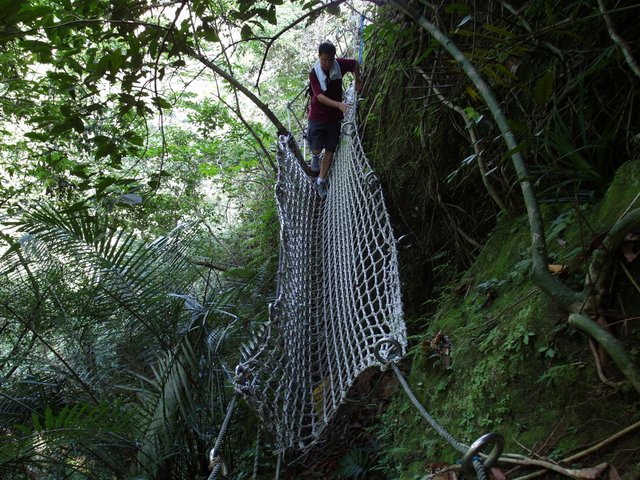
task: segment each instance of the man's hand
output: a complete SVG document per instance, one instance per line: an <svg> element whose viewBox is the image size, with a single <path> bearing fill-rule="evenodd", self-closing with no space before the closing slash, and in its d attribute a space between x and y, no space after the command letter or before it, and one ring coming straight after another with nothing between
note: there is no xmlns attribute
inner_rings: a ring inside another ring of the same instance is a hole
<svg viewBox="0 0 640 480"><path fill-rule="evenodd" d="M350 104L345 103L341 101L338 107L344 115L346 113L350 107Z"/></svg>

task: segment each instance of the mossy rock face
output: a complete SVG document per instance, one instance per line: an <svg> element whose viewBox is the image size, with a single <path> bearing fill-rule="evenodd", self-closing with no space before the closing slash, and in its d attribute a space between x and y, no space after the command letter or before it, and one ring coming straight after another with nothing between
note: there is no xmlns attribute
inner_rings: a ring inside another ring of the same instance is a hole
<svg viewBox="0 0 640 480"><path fill-rule="evenodd" d="M607 192L595 218L599 227L604 228L610 227L612 222L621 216L627 209L636 208L640 208L640 199L638 196L640 193L640 160L628 161L620 167L612 183Z"/></svg>
<svg viewBox="0 0 640 480"><path fill-rule="evenodd" d="M624 383L617 388L611 388L599 380L587 337L567 324L567 317L528 278L530 236L526 217L512 220L503 217L488 239L476 261L459 282L444 289L436 315L429 322L423 338L411 351L409 382L426 409L458 440L468 444L488 431L500 432L506 439L506 451L528 455L532 452L553 459L561 459L585 448L640 420L640 398L635 390ZM577 208L567 205L545 209L551 258L564 260L570 268L564 281L578 285L584 278L583 271L587 261L579 262L581 253L591 237L585 233L609 228L632 203L640 190L640 161L627 162L619 171L600 205ZM388 478L409 479L422 478L430 464L440 462L455 463L461 456L432 430L403 395L399 393L375 430L384 446L381 464L386 466ZM573 465L576 469L608 462L627 478L632 478L640 466L640 429ZM640 348L640 329L628 322L624 336L627 347L637 362ZM439 334L450 342L450 368L445 368L445 357L428 342ZM628 318L640 315L640 308L632 290L620 290L631 298L622 300ZM622 380L615 368L605 361L606 372L615 381Z"/></svg>

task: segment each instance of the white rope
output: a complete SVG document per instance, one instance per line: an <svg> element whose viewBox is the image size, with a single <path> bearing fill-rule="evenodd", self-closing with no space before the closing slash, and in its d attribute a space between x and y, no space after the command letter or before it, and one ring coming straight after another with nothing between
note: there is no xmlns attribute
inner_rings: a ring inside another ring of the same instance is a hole
<svg viewBox="0 0 640 480"><path fill-rule="evenodd" d="M375 355L375 345L382 339L395 340L404 355L407 346L406 331L403 319L396 245L380 186L365 157L357 130L354 106L346 114L342 138L329 179L329 193L326 199L320 198L292 150L290 136L279 139L279 174L276 190L281 227L281 246L277 298L271 309L270 320L251 342L243 346L243 358L236 372L236 387L257 410L266 426L275 436L277 449L281 451L306 451L319 442L342 404L346 401L347 393L360 373L373 366L385 366ZM355 104L355 94L352 87L345 95L345 102ZM388 346L383 346L382 357L386 356Z"/></svg>

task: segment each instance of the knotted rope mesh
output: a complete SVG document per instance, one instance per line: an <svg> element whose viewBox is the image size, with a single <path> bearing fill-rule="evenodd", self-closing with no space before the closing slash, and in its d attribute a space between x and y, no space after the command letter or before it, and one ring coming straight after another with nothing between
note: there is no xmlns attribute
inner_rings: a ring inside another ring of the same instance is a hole
<svg viewBox="0 0 640 480"><path fill-rule="evenodd" d="M396 244L380 186L365 157L357 130L354 106L347 113L343 126L343 134L329 178L329 193L325 199L320 198L296 155L297 147L290 136L280 136L278 153L279 171L276 192L281 227L280 234L281 245L276 300L270 310L270 319L243 348L242 359L236 370L236 387L257 410L267 429L274 433L278 450L305 452L322 440L358 375L369 367L382 365L375 355L376 345L383 339L395 340L404 354L407 343L402 311ZM382 342L378 347L383 359L393 347L390 342ZM352 88L345 93L345 102L355 104L355 93Z"/></svg>

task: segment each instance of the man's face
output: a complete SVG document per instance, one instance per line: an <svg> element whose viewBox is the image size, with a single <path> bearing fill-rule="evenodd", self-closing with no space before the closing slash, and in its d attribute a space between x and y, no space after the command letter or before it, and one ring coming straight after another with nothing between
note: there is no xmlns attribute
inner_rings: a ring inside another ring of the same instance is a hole
<svg viewBox="0 0 640 480"><path fill-rule="evenodd" d="M335 56L325 53L323 53L319 55L319 57L320 63L323 70L330 70L333 64Z"/></svg>

